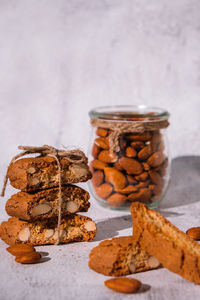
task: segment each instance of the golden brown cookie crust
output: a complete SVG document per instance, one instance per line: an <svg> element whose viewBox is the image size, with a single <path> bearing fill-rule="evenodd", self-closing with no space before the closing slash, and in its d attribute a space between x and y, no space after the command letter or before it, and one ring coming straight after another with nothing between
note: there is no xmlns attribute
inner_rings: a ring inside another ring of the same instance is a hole
<svg viewBox="0 0 200 300"><path fill-rule="evenodd" d="M145 271L158 267L159 263L158 261L156 265L151 265L151 259L150 261L151 256L145 251L141 250L139 246L135 244L132 236L125 236L123 237L116 237L111 240L107 240L103 241L96 247L91 250L89 257L89 267L95 271L102 274L110 276L120 276L127 275L138 272Z"/></svg>
<svg viewBox="0 0 200 300"><path fill-rule="evenodd" d="M23 158L16 161L9 166L7 174L8 177L12 186L23 191L34 191L58 186L59 184L58 166L56 161L53 157L47 156L40 156L34 157ZM92 175L87 164L88 161L86 157L84 162L77 164L69 162L65 157L60 160L62 172L61 173L62 185L67 184L82 182L84 182L90 179Z"/></svg>
<svg viewBox="0 0 200 300"><path fill-rule="evenodd" d="M0 238L6 243L10 245L14 244L23 243L32 245L37 246L35 245L55 244L57 240L57 218L55 218L40 220L31 223L14 218L9 218L7 222L2 222L0 226ZM60 239L61 243L68 243L74 241L88 241L92 240L95 236L97 231L95 222L90 218L84 216L78 215L71 215L66 217L62 218L60 229Z"/></svg>
<svg viewBox="0 0 200 300"><path fill-rule="evenodd" d="M32 221L40 219L55 217L58 215L59 189L57 188L51 188L31 193L23 192L19 192L13 195L8 200L6 204L6 211L8 215L19 218L23 220ZM72 213L81 212L86 212L90 206L89 199L89 193L83 189L77 186L73 185L62 186L62 216L68 215Z"/></svg>
<svg viewBox="0 0 200 300"><path fill-rule="evenodd" d="M137 202L132 204L131 209L133 224L133 239L145 250L156 257L160 261L164 267L188 280L197 284L200 284L200 245L173 225L159 213L149 208L141 203Z"/></svg>

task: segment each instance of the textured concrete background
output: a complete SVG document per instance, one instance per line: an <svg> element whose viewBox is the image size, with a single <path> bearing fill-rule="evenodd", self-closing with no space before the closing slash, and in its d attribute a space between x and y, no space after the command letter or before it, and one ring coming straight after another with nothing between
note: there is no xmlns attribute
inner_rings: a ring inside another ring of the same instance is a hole
<svg viewBox="0 0 200 300"><path fill-rule="evenodd" d="M167 217L184 230L191 225L199 225L200 163L200 117L200 1L196 0L129 0L84 0L56 0L0 0L0 131L1 143L0 178L1 182L7 165L11 157L15 155L19 144L37 145L48 144L55 146L78 146L87 152L90 133L88 111L95 106L122 104L144 104L166 108L171 114L171 125L168 131L173 161L171 186L162 206ZM98 222L99 232L95 242L54 247L40 247L45 251L49 251L52 260L37 266L18 266L5 251L5 244L0 241L0 300L17 299L120 299L124 296L114 294L103 287L104 276L96 274L87 268L87 259L89 251L100 240L117 235L131 234L131 219L122 213L110 212L98 207L91 198L93 204L88 214ZM187 282L165 270L161 270L135 275L153 287L147 293L136 295L134 299L199 299L199 288ZM7 218L4 209L5 201L13 191L10 187L5 198L0 204L0 220Z"/></svg>

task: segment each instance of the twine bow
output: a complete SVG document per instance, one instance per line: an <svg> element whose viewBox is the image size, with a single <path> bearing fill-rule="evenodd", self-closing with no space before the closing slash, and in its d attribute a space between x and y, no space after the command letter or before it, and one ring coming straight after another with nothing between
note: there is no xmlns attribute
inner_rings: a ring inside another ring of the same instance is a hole
<svg viewBox="0 0 200 300"><path fill-rule="evenodd" d="M49 156L53 157L56 161L58 166L59 182L59 192L58 196L59 200L58 207L58 236L56 244L58 245L60 242L60 229L62 213L62 189L61 168L60 159L62 158L66 158L69 162L79 164L86 161L86 158L84 154L81 150L77 149L73 150L59 150L51 146L47 145L43 145L42 147L28 146L18 146L18 150L19 149L24 151L22 152L17 155L13 157L8 167L13 163L19 158L29 154L35 154L37 153L42 155L40 156ZM4 197L8 179L7 173L6 171L6 177L5 175L1 196Z"/></svg>
<svg viewBox="0 0 200 300"><path fill-rule="evenodd" d="M119 141L119 137L121 134L130 133L143 133L146 131L152 131L161 129L165 128L169 126L169 122L165 119L161 120L136 121L121 121L117 120L97 119L91 119L90 122L93 127L100 127L106 129L111 130L109 137L110 152L119 152L120 150Z"/></svg>

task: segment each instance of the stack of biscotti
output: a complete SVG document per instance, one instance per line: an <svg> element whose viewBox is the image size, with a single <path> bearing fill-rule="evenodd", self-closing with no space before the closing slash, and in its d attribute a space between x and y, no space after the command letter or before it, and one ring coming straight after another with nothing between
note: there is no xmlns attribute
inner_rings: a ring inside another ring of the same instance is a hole
<svg viewBox="0 0 200 300"><path fill-rule="evenodd" d="M59 178L58 165L54 157L48 156L39 156L35 157L22 158L16 161L9 166L7 173L11 185L21 191L15 194L7 201L6 206L7 214L12 217L0 225L0 238L8 244L25 243L33 245L55 244L58 239L58 230L57 226L58 222L59 198ZM72 183L85 182L91 178L91 174L88 167L88 160L84 155L84 160L80 163L73 163L64 157L60 159L61 171L62 195L62 218L60 226L60 243L67 243L73 241L88 241L94 238L96 231L96 224L88 217L76 214L78 212L86 212L90 206L88 192Z"/></svg>

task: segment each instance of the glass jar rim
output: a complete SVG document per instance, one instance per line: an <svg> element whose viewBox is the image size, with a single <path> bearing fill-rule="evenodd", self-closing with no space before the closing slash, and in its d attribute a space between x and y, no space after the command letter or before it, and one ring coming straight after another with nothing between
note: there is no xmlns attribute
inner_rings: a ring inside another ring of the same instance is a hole
<svg viewBox="0 0 200 300"><path fill-rule="evenodd" d="M170 115L168 111L161 108L148 106L144 105L118 105L114 106L105 106L97 107L89 111L89 115L91 119L96 119L113 120L119 120L123 122L130 121L147 121L166 120L170 117L168 116Z"/></svg>

